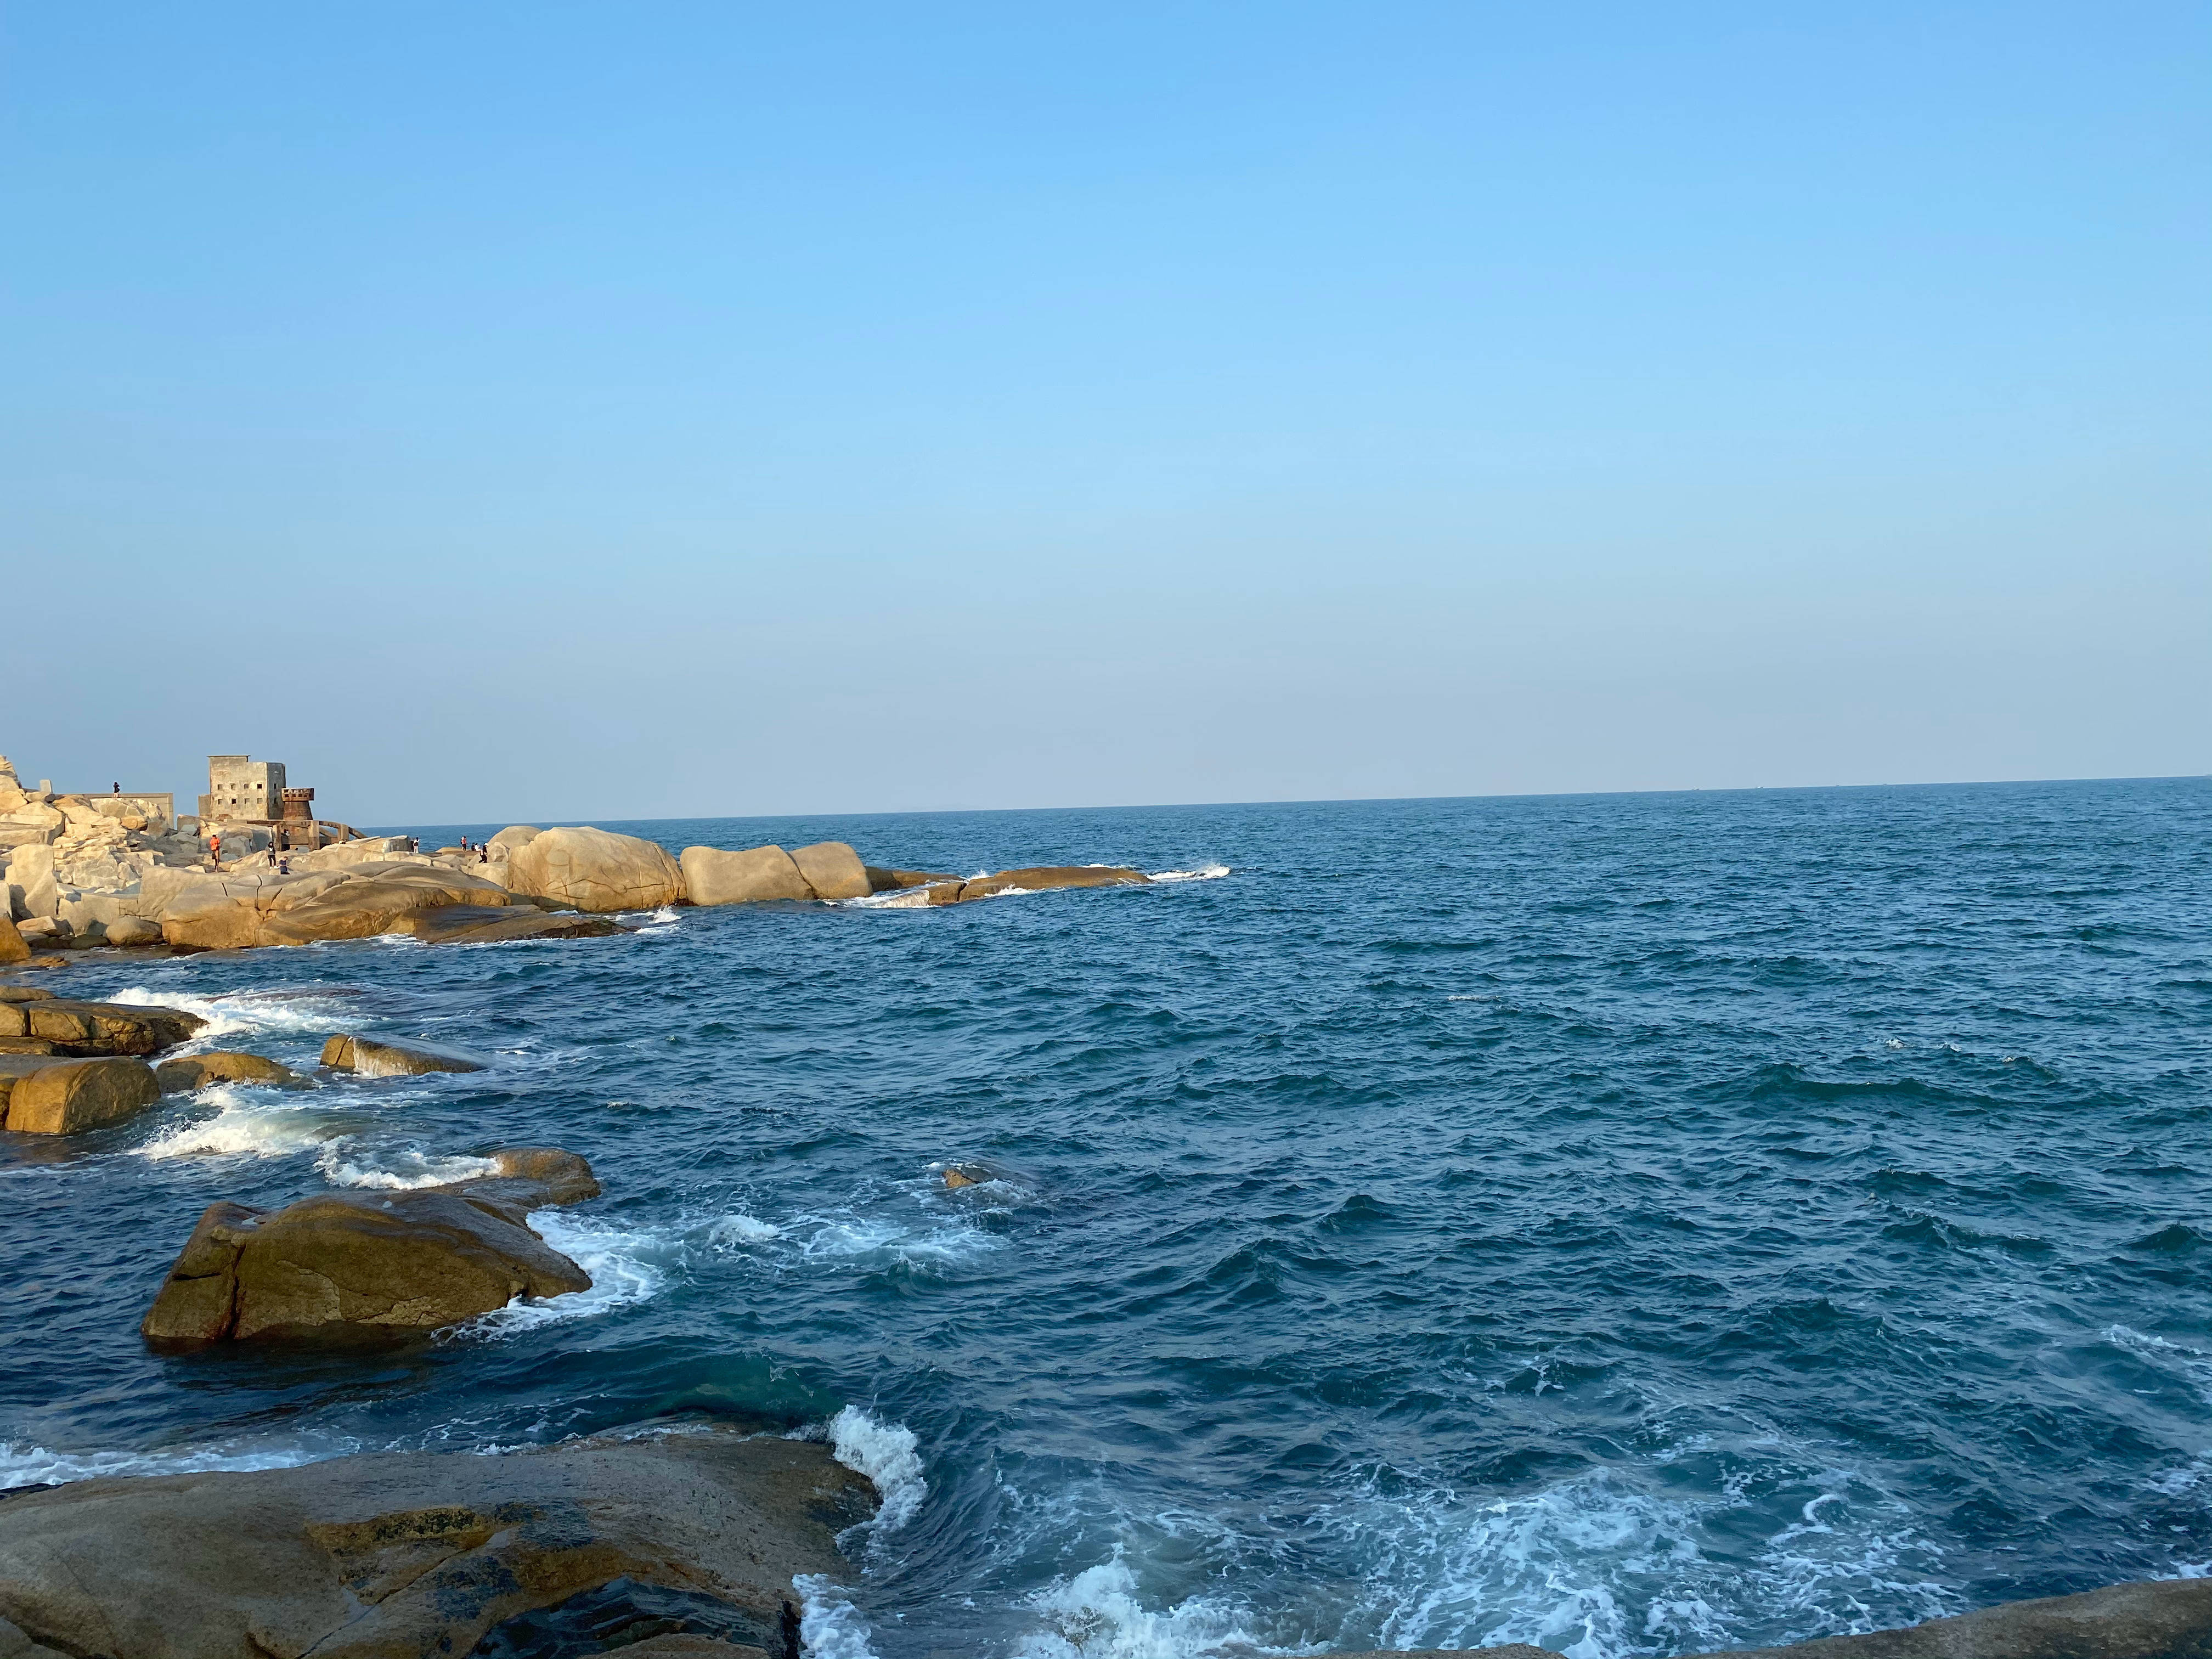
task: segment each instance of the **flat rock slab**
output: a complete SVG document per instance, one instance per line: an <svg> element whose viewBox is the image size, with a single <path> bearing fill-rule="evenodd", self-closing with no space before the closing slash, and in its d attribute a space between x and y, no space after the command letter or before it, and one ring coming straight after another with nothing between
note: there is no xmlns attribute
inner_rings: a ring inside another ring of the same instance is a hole
<svg viewBox="0 0 2212 1659"><path fill-rule="evenodd" d="M274 1470L82 1480L0 1503L0 1612L29 1638L64 1653L126 1659L256 1659L313 1653L319 1659L466 1653L510 1623L526 1627L570 1601L592 1600L595 1638L622 1635L622 1582L689 1595L726 1612L726 1640L780 1656L796 1650L793 1575L845 1572L833 1534L872 1511L873 1491L819 1444L714 1427L591 1439L497 1456L387 1452ZM628 1624L641 1637L667 1628L641 1607Z"/></svg>
<svg viewBox="0 0 2212 1659"><path fill-rule="evenodd" d="M158 1346L337 1335L413 1336L503 1307L520 1296L547 1297L589 1289L592 1279L577 1264L545 1244L526 1224L530 1209L596 1196L600 1189L584 1159L555 1149L526 1148L495 1154L494 1170L477 1181L411 1190L335 1192L319 1194L273 1212L221 1201L205 1210L141 1325L142 1334Z"/></svg>
<svg viewBox="0 0 2212 1659"><path fill-rule="evenodd" d="M246 1052L219 1051L164 1060L154 1068L156 1082L163 1094L187 1092L220 1082L234 1082L292 1088L316 1087L314 1081L298 1073L280 1062Z"/></svg>
<svg viewBox="0 0 2212 1659"><path fill-rule="evenodd" d="M349 1070L365 1076L418 1075L436 1073L467 1073L488 1069L486 1061L460 1051L421 1042L404 1043L339 1035L326 1041L319 1064L332 1070Z"/></svg>
<svg viewBox="0 0 2212 1659"><path fill-rule="evenodd" d="M395 924L393 931L415 937L425 943L490 943L520 939L592 938L628 933L633 931L605 916L544 911L533 905L503 908L469 905L434 907L410 914Z"/></svg>
<svg viewBox="0 0 2212 1659"><path fill-rule="evenodd" d="M1150 877L1133 868L1112 866L1033 866L1009 870L960 882L942 882L926 888L931 906L969 902L1012 891L1031 892L1150 884Z"/></svg>
<svg viewBox="0 0 2212 1659"><path fill-rule="evenodd" d="M57 1052L76 1054L154 1054L190 1039L206 1022L181 1010L143 1006L81 1001L46 996L27 1000L0 1000L0 1039L20 1038L52 1043Z"/></svg>
<svg viewBox="0 0 2212 1659"><path fill-rule="evenodd" d="M0 1102L4 1102L5 1127L11 1133L60 1135L81 1133L127 1121L156 1102L161 1093L152 1070L143 1060L128 1055L76 1059L0 1055Z"/></svg>

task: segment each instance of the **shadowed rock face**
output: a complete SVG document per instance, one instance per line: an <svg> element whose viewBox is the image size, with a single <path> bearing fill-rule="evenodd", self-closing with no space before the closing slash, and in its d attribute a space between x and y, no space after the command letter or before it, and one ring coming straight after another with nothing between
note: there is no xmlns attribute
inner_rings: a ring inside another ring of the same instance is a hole
<svg viewBox="0 0 2212 1659"><path fill-rule="evenodd" d="M692 1427L641 1438L604 1437L502 1456L383 1453L278 1470L81 1481L0 1502L0 1613L31 1639L64 1653L128 1659L286 1659L465 1653L573 1602L589 1601L596 1633L620 1635L626 1597L639 1604L638 1634L667 1626L647 1621L651 1592L677 1593L718 1610L726 1638L782 1658L797 1654L793 1575L843 1571L832 1534L872 1511L872 1491L818 1444Z"/></svg>
<svg viewBox="0 0 2212 1659"><path fill-rule="evenodd" d="M497 907L473 905L453 905L422 909L398 919L392 931L411 935L428 944L459 943L487 943L529 939L570 939L601 937L632 932L606 917L568 913L550 913L532 906Z"/></svg>
<svg viewBox="0 0 2212 1659"><path fill-rule="evenodd" d="M526 1224L529 1210L595 1197L600 1189L584 1159L554 1149L512 1149L496 1155L497 1170L468 1183L393 1192L340 1192L319 1194L271 1212L219 1202L204 1212L141 1325L143 1336L158 1346L337 1335L412 1336L503 1307L519 1296L546 1297L589 1289L592 1280L575 1263L545 1244Z"/></svg>

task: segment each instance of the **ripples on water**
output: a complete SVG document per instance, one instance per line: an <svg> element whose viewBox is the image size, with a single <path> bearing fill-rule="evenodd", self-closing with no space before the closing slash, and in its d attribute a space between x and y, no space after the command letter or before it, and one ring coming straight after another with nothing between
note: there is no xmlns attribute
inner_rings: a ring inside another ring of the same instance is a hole
<svg viewBox="0 0 2212 1659"><path fill-rule="evenodd" d="M13 1267L0 1368L0 1480L266 1464L371 1448L509 1446L686 1410L825 1425L897 1495L850 1596L810 1586L808 1639L821 1655L1158 1656L1533 1640L1590 1659L1874 1629L1998 1600L2195 1570L2212 1557L2212 1165L2205 1111L2212 1051L2212 785L2179 781L955 815L628 825L675 846L848 838L872 859L951 870L1098 860L1218 878L926 909L793 905L665 914L629 939L436 948L384 941L75 969L71 990L139 993L217 1015L210 1038L308 1066L331 1030L420 1034L492 1053L487 1074L348 1081L306 1096L227 1085L67 1146L0 1137L0 1247ZM219 1197L273 1205L331 1182L401 1186L449 1178L495 1145L541 1142L586 1153L608 1195L540 1222L598 1284L392 1357L148 1356L134 1326L200 1207ZM997 1178L948 1192L946 1162L983 1164Z"/></svg>

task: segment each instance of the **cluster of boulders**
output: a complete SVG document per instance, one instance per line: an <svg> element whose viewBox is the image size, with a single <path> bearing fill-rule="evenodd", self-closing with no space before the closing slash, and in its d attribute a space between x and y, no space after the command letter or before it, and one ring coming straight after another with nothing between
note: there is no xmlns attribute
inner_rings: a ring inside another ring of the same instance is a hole
<svg viewBox="0 0 2212 1659"><path fill-rule="evenodd" d="M18 1133L76 1134L125 1121L152 1104L163 1091L156 1073L144 1058L185 1042L204 1024L198 1018L179 1010L62 1000L31 986L0 985L0 1126Z"/></svg>
<svg viewBox="0 0 2212 1659"><path fill-rule="evenodd" d="M28 961L41 946L162 945L174 950L222 950L405 934L431 944L590 937L625 931L608 917L673 906L844 900L892 894L894 902L944 906L1006 892L1146 883L1142 872L1114 866L1032 866L974 878L867 865L846 842L732 849L694 846L675 857L652 841L587 826L547 830L513 825L479 846L422 852L409 837L360 837L278 855L262 825L226 830L229 864L220 866L199 839L156 835L121 801L24 791L0 757L0 853L5 853L6 914L0 916L0 964Z"/></svg>

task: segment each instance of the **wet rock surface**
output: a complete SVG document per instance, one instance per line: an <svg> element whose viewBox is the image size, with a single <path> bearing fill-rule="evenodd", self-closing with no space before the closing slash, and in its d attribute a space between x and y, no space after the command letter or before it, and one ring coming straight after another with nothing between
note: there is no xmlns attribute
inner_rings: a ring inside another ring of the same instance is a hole
<svg viewBox="0 0 2212 1659"><path fill-rule="evenodd" d="M187 1092L222 1081L294 1088L315 1087L313 1079L302 1076L282 1063L254 1054L233 1051L219 1051L164 1060L153 1068L161 1094Z"/></svg>
<svg viewBox="0 0 2212 1659"><path fill-rule="evenodd" d="M438 1073L465 1073L486 1070L486 1061L459 1050L422 1042L403 1042L337 1035L325 1042L319 1063L329 1069L349 1071L366 1076L421 1075Z"/></svg>
<svg viewBox="0 0 2212 1659"><path fill-rule="evenodd" d="M358 1190L319 1194L272 1212L220 1201L205 1210L141 1325L142 1334L158 1345L185 1345L346 1334L404 1338L500 1309L520 1296L547 1297L589 1289L592 1280L578 1265L544 1243L526 1224L530 1210L596 1197L600 1188L582 1158L553 1149L522 1148L496 1153L497 1170L471 1182L406 1190Z"/></svg>
<svg viewBox="0 0 2212 1659"><path fill-rule="evenodd" d="M127 1659L253 1659L546 1651L568 1626L590 1634L576 1652L671 1632L676 1608L687 1636L796 1658L793 1575L844 1571L833 1534L872 1512L873 1490L817 1443L690 1425L630 1437L610 1436L501 1455L382 1453L276 1470L83 1480L0 1501L0 1612L27 1639L64 1653Z"/></svg>

